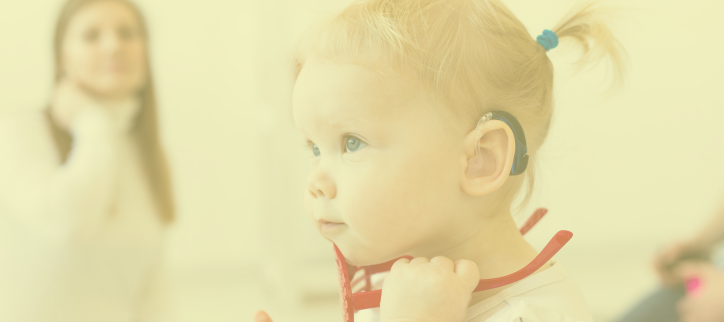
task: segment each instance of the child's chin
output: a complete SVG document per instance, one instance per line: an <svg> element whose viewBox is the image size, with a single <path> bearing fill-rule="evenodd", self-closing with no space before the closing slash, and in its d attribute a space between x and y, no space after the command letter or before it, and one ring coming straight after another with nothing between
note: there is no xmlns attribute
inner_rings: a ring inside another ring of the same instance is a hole
<svg viewBox="0 0 724 322"><path fill-rule="evenodd" d="M344 245L336 244L342 253L345 257L347 263L352 265L358 267L373 265L383 263L394 258L381 257L379 252L371 252L348 244Z"/></svg>

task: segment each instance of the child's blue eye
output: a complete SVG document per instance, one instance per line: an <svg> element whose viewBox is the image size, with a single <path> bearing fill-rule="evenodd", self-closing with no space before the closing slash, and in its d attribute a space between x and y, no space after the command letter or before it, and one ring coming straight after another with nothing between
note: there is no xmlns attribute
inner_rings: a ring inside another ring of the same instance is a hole
<svg viewBox="0 0 724 322"><path fill-rule="evenodd" d="M367 144L360 140L361 139L354 137L350 136L347 138L346 145L346 151L349 152L354 152L359 150L367 146Z"/></svg>
<svg viewBox="0 0 724 322"><path fill-rule="evenodd" d="M312 151L314 156L320 156L321 153L317 145L312 143Z"/></svg>

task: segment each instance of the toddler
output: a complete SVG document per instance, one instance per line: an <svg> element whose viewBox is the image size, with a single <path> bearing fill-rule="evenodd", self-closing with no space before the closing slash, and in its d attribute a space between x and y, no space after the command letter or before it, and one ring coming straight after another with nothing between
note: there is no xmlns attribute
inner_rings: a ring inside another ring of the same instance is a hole
<svg viewBox="0 0 724 322"><path fill-rule="evenodd" d="M552 260L532 275L516 283L472 294L479 280L507 275L529 264L538 252L522 237L511 215L512 202L520 192L526 202L535 182L535 158L548 133L552 116L553 67L547 53L561 41L579 45L586 63L609 57L618 77L622 70L622 49L602 20L594 2L570 13L563 21L534 40L510 10L497 0L365 0L356 2L303 39L296 56L297 77L293 93L293 115L311 150L311 168L306 187L306 212L322 236L337 245L350 265L361 266L381 263L409 254L414 260L399 259L385 279L380 309L356 312L355 320L408 321L592 321L580 292L561 265ZM516 131L513 120L491 119L489 112L502 112L521 123ZM258 321L269 318L261 311ZM380 279L373 288L383 288Z"/></svg>

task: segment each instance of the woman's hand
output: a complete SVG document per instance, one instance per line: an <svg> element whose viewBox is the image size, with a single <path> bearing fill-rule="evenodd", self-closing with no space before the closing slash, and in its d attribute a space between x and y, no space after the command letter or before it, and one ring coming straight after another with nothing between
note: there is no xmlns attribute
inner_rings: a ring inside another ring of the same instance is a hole
<svg viewBox="0 0 724 322"><path fill-rule="evenodd" d="M676 267L682 262L688 260L708 260L711 252L710 248L702 245L694 241L685 241L672 244L662 250L654 259L654 267L662 283L670 286L683 283L680 277L676 272Z"/></svg>
<svg viewBox="0 0 724 322"><path fill-rule="evenodd" d="M461 322L465 320L467 308L471 299L472 292L479 283L479 271L477 266L474 262L466 260L460 260L454 263L450 259L443 257L436 257L430 260L421 257L411 260L401 259L396 262L384 282L380 308L382 322L401 321L424 321L428 322L449 321Z"/></svg>
<svg viewBox="0 0 724 322"><path fill-rule="evenodd" d="M698 279L697 285L688 291L686 296L678 304L678 308L681 322L717 322L724 321L724 272L718 270L712 265L708 263L698 262L687 262L680 265L676 272L679 279L684 280Z"/></svg>
<svg viewBox="0 0 724 322"><path fill-rule="evenodd" d="M89 108L97 104L94 99L85 93L75 81L65 79L59 82L55 89L51 107L51 114L58 125L64 129L69 130L72 123L75 119L84 109Z"/></svg>
<svg viewBox="0 0 724 322"><path fill-rule="evenodd" d="M51 109L51 114L59 126L69 131L72 129L74 123L86 110L95 110L96 113L101 113L108 123L107 126L116 131L124 132L129 130L134 124L135 120L140 108L136 97L132 96L122 99L101 99L90 94L77 83L70 80L62 80L57 86L55 91Z"/></svg>

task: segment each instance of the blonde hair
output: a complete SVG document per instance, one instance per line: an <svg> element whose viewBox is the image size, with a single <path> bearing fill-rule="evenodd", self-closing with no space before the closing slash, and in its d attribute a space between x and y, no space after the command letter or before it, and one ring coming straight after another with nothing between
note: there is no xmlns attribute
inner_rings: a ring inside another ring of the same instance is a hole
<svg viewBox="0 0 724 322"><path fill-rule="evenodd" d="M308 57L315 56L337 62L357 64L382 71L391 70L417 81L433 94L471 129L482 115L495 109L512 113L520 122L526 135L529 155L533 161L548 133L553 112L553 67L544 49L528 32L523 24L499 0L361 0L352 4L335 17L314 30L302 40L295 56L296 72L300 71ZM582 50L581 64L596 62L608 56L614 71L614 84L620 83L624 69L622 48L604 22L607 13L595 2L590 2L569 13L553 30L563 44L570 42L579 45ZM525 176L511 176L497 194L500 204L509 207L527 179L527 189L522 204L528 201L535 182L535 162L530 162Z"/></svg>

